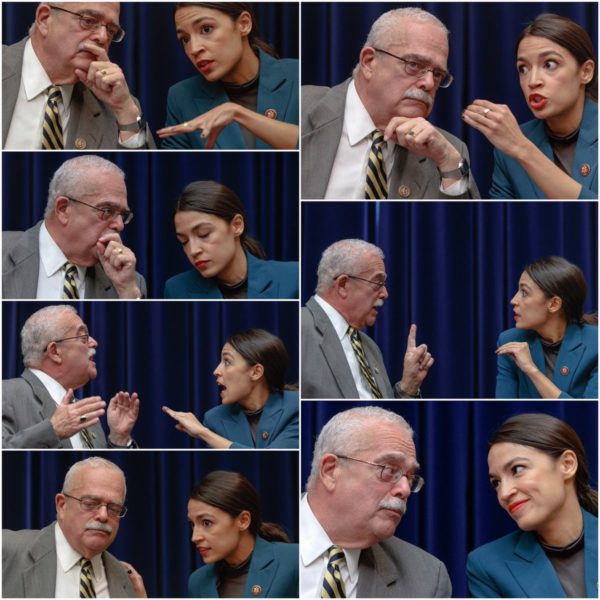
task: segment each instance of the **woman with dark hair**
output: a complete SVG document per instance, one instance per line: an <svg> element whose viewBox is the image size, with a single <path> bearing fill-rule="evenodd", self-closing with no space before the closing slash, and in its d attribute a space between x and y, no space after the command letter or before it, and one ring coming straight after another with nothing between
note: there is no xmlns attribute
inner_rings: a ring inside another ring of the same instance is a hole
<svg viewBox="0 0 600 600"><path fill-rule="evenodd" d="M288 355L282 340L263 329L251 329L233 335L227 340L222 349L220 362L214 372L220 392L222 404L206 411L203 425L193 413L178 412L166 407L162 409L177 422L176 428L193 437L200 439L212 448L298 448L299 411L298 392L285 385L285 376L288 365Z"/></svg>
<svg viewBox="0 0 600 600"><path fill-rule="evenodd" d="M166 283L164 292L165 298L285 299L298 298L299 278L298 263L266 260L261 244L247 235L247 220L243 205L238 197L232 190L221 184L213 181L197 181L189 184L177 200L174 219L176 234L190 262L195 268L170 278Z"/></svg>
<svg viewBox="0 0 600 600"><path fill-rule="evenodd" d="M591 488L589 467L584 447L576 432L565 422L546 414L521 414L510 418L501 425L489 442L488 462L490 482L496 491L499 504L517 523L520 530L478 548L469 554L467 565L468 584L471 594L476 597L597 597L598 563L598 493Z"/></svg>
<svg viewBox="0 0 600 600"><path fill-rule="evenodd" d="M298 597L298 545L289 543L289 538L280 526L262 521L259 496L253 485L240 473L225 471L215 471L208 474L194 486L188 504L188 518L192 527L192 540L206 565L191 574L188 584L190 597L219 598L262 597L279 598Z"/></svg>
<svg viewBox="0 0 600 600"><path fill-rule="evenodd" d="M228 2L187 3L175 3L174 17L177 35L188 58L201 74L171 86L168 94L166 127L156 132L163 139L162 148L231 149L295 149L297 144L299 128L298 61L293 59L277 59L274 50L260 38L252 3Z"/></svg>
<svg viewBox="0 0 600 600"><path fill-rule="evenodd" d="M496 398L598 398L598 315L587 315L582 312L587 290L585 279L580 268L561 257L551 256L534 262L526 266L519 280L519 289L511 301L516 327L500 334L497 347L498 365Z"/></svg>
<svg viewBox="0 0 600 600"><path fill-rule="evenodd" d="M598 132L597 77L594 48L590 37L584 29L570 19L554 14L542 14L527 26L519 36L516 46L516 64L523 94L535 118L520 127L509 108L486 100L476 100L463 111L463 120L484 134L494 146L494 169L490 198L557 198L561 199L598 198Z"/></svg>

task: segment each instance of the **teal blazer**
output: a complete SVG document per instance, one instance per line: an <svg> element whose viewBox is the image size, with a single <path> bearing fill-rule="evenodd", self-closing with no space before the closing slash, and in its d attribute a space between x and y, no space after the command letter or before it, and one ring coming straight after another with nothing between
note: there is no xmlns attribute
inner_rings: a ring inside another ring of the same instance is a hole
<svg viewBox="0 0 600 600"><path fill-rule="evenodd" d="M299 426L299 407L298 392L286 390L282 393L271 393L264 407L258 424L256 444L254 443L245 413L238 404L224 405L222 404L207 411L204 416L204 425L216 433L232 441L230 448L298 448Z"/></svg>
<svg viewBox="0 0 600 600"><path fill-rule="evenodd" d="M571 177L583 186L579 199L598 199L598 103L588 98L585 102L583 116L573 162ZM546 197L534 183L518 161L495 149L494 154L494 168L490 198L509 199L537 199ZM549 158L553 161L553 154L550 142L544 131L543 121L535 119L522 125L521 129L524 135L530 140ZM589 172L584 176L580 170L586 164L589 168Z"/></svg>
<svg viewBox="0 0 600 600"><path fill-rule="evenodd" d="M598 398L598 327L591 325L570 324L567 328L557 359L555 372L552 381L562 392L559 399L578 398ZM498 369L496 384L496 398L524 398L537 399L541 397L531 379L517 366L512 358L506 355L502 355L497 358ZM514 341L528 343L532 359L541 372L545 373L543 349L539 336L535 331L514 328L501 333L498 340L498 347L506 343Z"/></svg>
<svg viewBox="0 0 600 600"><path fill-rule="evenodd" d="M538 597L553 598L566 597L555 570L537 540L535 533L520 530L478 548L469 554L467 564L468 586L472 596L488 598L497 597L511 598L520 597ZM586 591L587 597L598 597L597 585L598 575L598 521L596 517L582 509L584 524L584 567Z"/></svg>
<svg viewBox="0 0 600 600"><path fill-rule="evenodd" d="M258 536L252 556L244 593L244 598L297 598L299 594L298 545L279 542L269 542ZM188 584L189 596L199 598L218 598L216 568L214 564L208 564L191 573Z"/></svg>
<svg viewBox="0 0 600 600"><path fill-rule="evenodd" d="M257 112L262 115L275 114L277 120L294 124L299 124L299 68L297 59L282 59L278 60L259 50L260 65L259 70L259 82L257 102ZM190 120L230 100L220 82L209 82L201 74L175 84L168 91L166 126L176 125ZM216 140L215 149L247 149L239 124L234 122L224 128ZM163 139L161 149L204 149L205 143L197 131L189 134L184 134ZM271 149L273 147L257 137L255 149Z"/></svg>
<svg viewBox="0 0 600 600"><path fill-rule="evenodd" d="M299 292L299 271L298 262L290 261L286 262L265 260L260 259L251 254L246 252L248 268L248 299L297 299ZM167 280L164 290L164 297L169 299L178 298L224 298L215 280L211 278L204 278L197 270L193 269L177 275Z"/></svg>

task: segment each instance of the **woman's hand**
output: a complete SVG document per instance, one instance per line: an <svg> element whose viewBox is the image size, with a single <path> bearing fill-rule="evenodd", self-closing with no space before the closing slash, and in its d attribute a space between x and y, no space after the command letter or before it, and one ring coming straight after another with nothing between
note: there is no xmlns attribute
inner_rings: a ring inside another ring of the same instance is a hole
<svg viewBox="0 0 600 600"><path fill-rule="evenodd" d="M526 342L509 342L497 348L496 353L498 355L509 355L520 369L526 374L530 376L538 369L532 359L528 343Z"/></svg>
<svg viewBox="0 0 600 600"><path fill-rule="evenodd" d="M205 433L209 431L197 418L193 413L175 411L163 405L162 410L176 421L177 421L175 428L186 433L192 437L203 439Z"/></svg>
<svg viewBox="0 0 600 600"><path fill-rule="evenodd" d="M130 581L134 589L135 596L139 598L148 598L145 588L142 576L134 569L132 565L124 561L120 561L122 565L126 568Z"/></svg>
<svg viewBox="0 0 600 600"><path fill-rule="evenodd" d="M464 110L462 117L465 122L479 131L497 148L509 156L518 159L528 140L523 134L513 114L506 105L495 104L488 101L477 99Z"/></svg>
<svg viewBox="0 0 600 600"><path fill-rule="evenodd" d="M206 139L205 146L206 149L212 149L216 142L217 137L225 127L235 121L240 106L231 102L226 102L191 120L183 123L158 130L157 133L160 138L164 138L176 135L191 133L201 129L200 138Z"/></svg>

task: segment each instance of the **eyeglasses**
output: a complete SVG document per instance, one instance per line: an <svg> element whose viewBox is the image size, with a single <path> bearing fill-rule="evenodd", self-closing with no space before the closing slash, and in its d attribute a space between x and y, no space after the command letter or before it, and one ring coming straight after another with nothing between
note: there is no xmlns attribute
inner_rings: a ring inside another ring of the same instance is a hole
<svg viewBox="0 0 600 600"><path fill-rule="evenodd" d="M121 518L125 516L128 510L126 506L115 503L102 503L98 498L91 496L85 496L78 498L62 492L63 495L68 498L73 499L79 502L80 510L83 512L97 512L101 507L105 506L109 515L116 518Z"/></svg>
<svg viewBox="0 0 600 600"><path fill-rule="evenodd" d="M407 478L411 492L416 493L420 491L424 484L424 479L417 473L413 473L409 474L399 467L395 467L390 465L380 465L363 460L347 456L339 455L335 455L339 458L362 463L379 468L380 470L379 478L386 483L397 483L403 477Z"/></svg>
<svg viewBox="0 0 600 600"><path fill-rule="evenodd" d="M87 345L89 343L89 339L90 337L89 333L85 333L87 334L76 335L78 336L73 336L56 340L52 340L50 343L59 343L75 339L81 339L83 344Z"/></svg>
<svg viewBox="0 0 600 600"><path fill-rule="evenodd" d="M449 72L432 68L417 61L403 58L389 52L385 50L374 47L372 48L376 51L388 55L404 63L404 69L406 74L412 77L416 77L420 78L425 76L427 72L431 72L436 86L443 88L448 88L451 84L453 80L453 76Z"/></svg>
<svg viewBox="0 0 600 600"><path fill-rule="evenodd" d="M351 275L342 273L337 275L333 278L335 282L335 280L345 274L349 279L353 279L365 282L370 284L374 286L375 290L379 290L386 285L387 281L387 277L382 281L370 280L356 276Z"/></svg>
<svg viewBox="0 0 600 600"><path fill-rule="evenodd" d="M125 36L125 31L120 27L111 23L104 23L99 19L93 16L67 10L63 8L51 5L48 5L51 9L67 13L78 17L80 26L83 30L94 31L98 31L101 26L105 27L108 37L111 42L121 42Z"/></svg>
<svg viewBox="0 0 600 600"><path fill-rule="evenodd" d="M130 223L134 216L132 212L128 210L123 210L107 207L98 207L82 201L66 196L69 201L81 204L89 207L101 213L100 217L102 221L110 221L115 220L119 217L121 217L124 225Z"/></svg>

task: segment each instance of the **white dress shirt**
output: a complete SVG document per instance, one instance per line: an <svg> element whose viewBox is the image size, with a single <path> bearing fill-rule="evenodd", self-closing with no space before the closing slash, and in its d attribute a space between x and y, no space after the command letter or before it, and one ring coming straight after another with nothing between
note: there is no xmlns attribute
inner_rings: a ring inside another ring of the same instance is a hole
<svg viewBox="0 0 600 600"><path fill-rule="evenodd" d="M6 141L4 145L4 149L27 149L36 150L42 148L42 134L45 109L48 98L45 92L52 83L34 51L31 40L29 38L25 44L20 85ZM70 108L74 85L70 84L59 85L62 101L57 102L65 143L66 140L71 109ZM146 132L141 132L123 141L119 137L119 142L122 146L132 149L141 148L146 142Z"/></svg>
<svg viewBox="0 0 600 600"><path fill-rule="evenodd" d="M62 385L46 373L38 369L33 368L29 368L30 372L34 374L40 381L54 401L58 406L62 400L67 391ZM84 444L80 434L78 432L69 438L74 449L87 449L87 446Z"/></svg>
<svg viewBox="0 0 600 600"><path fill-rule="evenodd" d="M373 399L373 395L367 382L361 371L359 363L355 353L352 347L348 330L349 325L342 315L332 306L319 296L315 294L314 298L324 311L329 319L340 341L353 377L353 379L361 399Z"/></svg>
<svg viewBox="0 0 600 600"><path fill-rule="evenodd" d="M300 513L301 531L300 555L301 559L300 576L300 596L304 598L320 598L322 585L328 562L328 555L329 549L333 544L313 513L308 502L308 496L304 495L301 501ZM344 584L347 598L355 598L356 594L359 574L358 569L361 549L343 549L346 560L339 565L340 570Z"/></svg>
<svg viewBox="0 0 600 600"><path fill-rule="evenodd" d="M50 235L44 223L42 223L39 232L40 267L38 273L38 280L36 296L37 299L63 299L63 288L65 272L63 268L68 259ZM85 298L85 287L86 267L77 266L77 275L75 277L80 300Z"/></svg>
<svg viewBox="0 0 600 600"><path fill-rule="evenodd" d="M55 598L79 598L79 587L81 568L79 562L82 557L79 553L72 548L65 537L59 524L55 524L55 537L57 558ZM108 584L101 554L90 558L93 570L93 575L92 579L96 596L106 598L110 597L108 589Z"/></svg>
<svg viewBox="0 0 600 600"><path fill-rule="evenodd" d="M342 132L325 195L325 199L365 199L366 170L371 146L370 134L377 128L360 98L352 80L348 87L345 105ZM390 181L394 159L395 143L389 140L381 145L388 182ZM440 186L440 190L446 195L461 195L467 190L467 181L465 177L444 189Z"/></svg>

